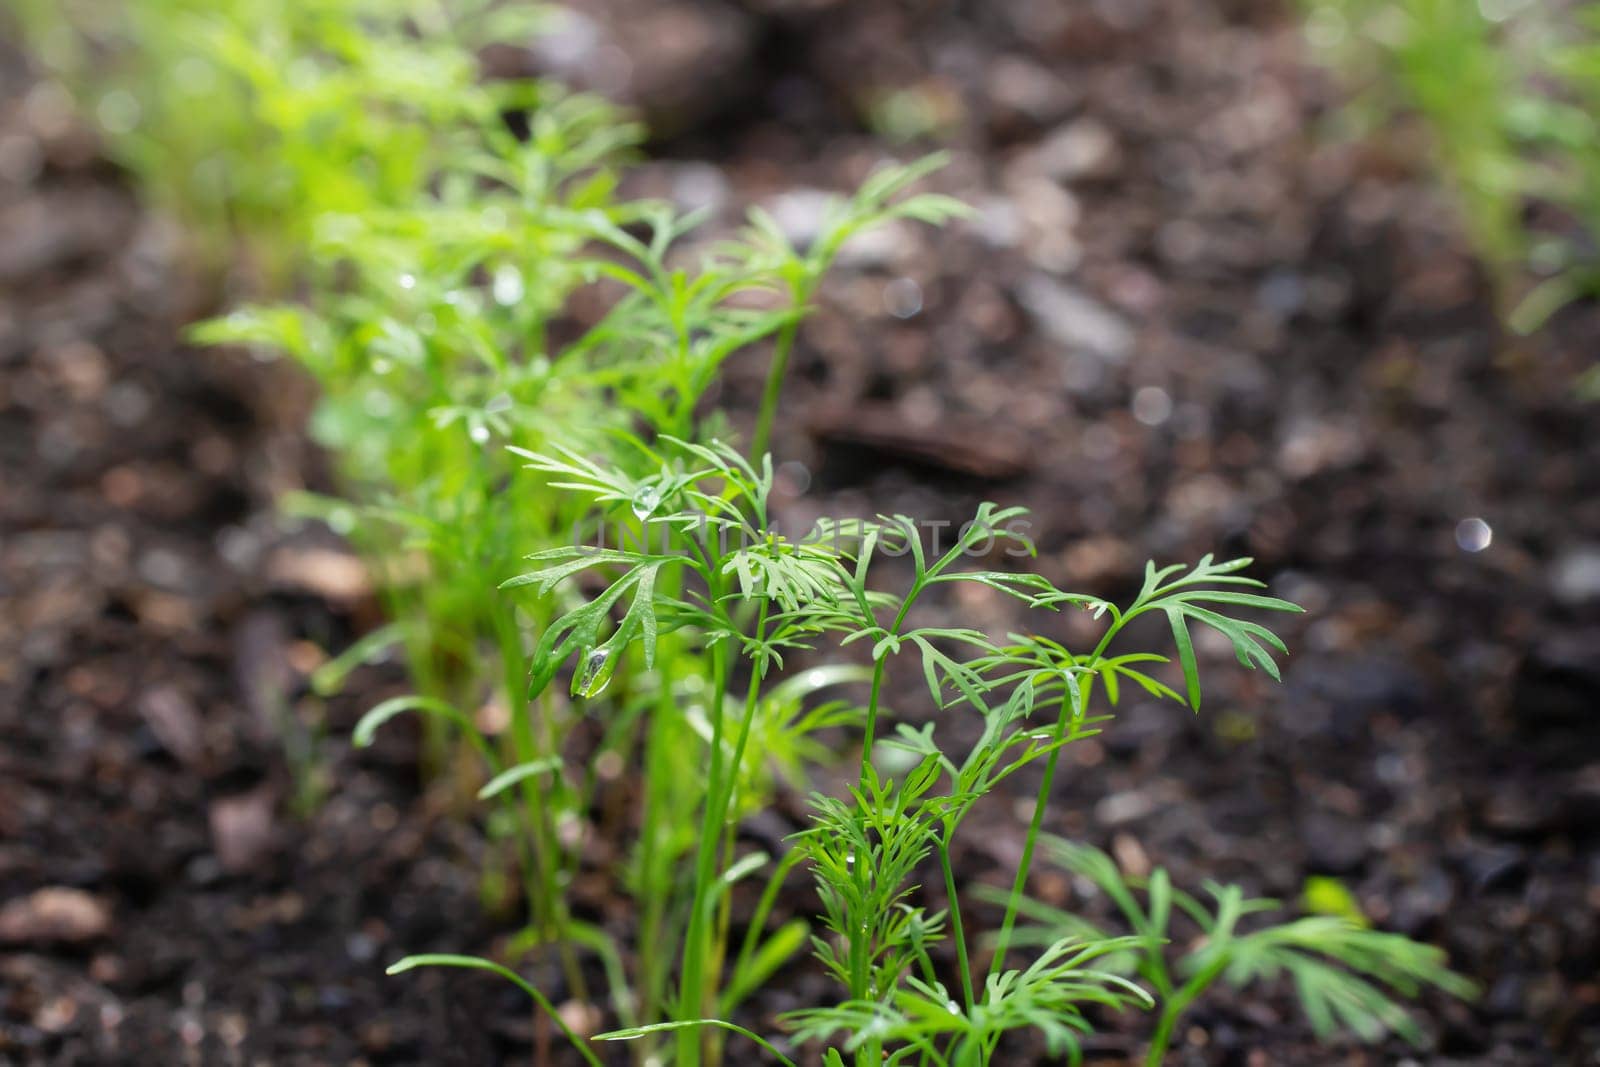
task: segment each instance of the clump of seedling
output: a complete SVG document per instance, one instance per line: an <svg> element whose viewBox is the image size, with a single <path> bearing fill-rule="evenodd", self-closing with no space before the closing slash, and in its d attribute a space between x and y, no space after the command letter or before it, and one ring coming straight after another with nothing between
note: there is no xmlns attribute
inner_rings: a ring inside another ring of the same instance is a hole
<svg viewBox="0 0 1600 1067"><path fill-rule="evenodd" d="M484 768L520 848L536 943L570 947L575 930L592 946L602 934L574 926L564 901L579 851L561 828L581 823L597 783L591 773L562 773L563 758L583 710L545 687L548 648L526 646L526 630L584 641L605 619L605 604L579 622L559 617L567 589L518 600L495 590L530 546L566 546L583 526L582 501L524 472L506 442L608 455L644 448L631 432L694 434L703 398L728 359L768 338L776 343L770 377L779 382L798 321L822 274L849 236L894 217L942 220L958 208L936 197L895 198L939 161L887 169L829 211L818 243L795 250L769 218L756 213L743 241L718 245L697 261L674 262L678 246L697 224L661 204L610 201L612 178L600 167L623 138L600 104L547 91L548 105L529 111L530 141L490 130L483 157L461 156L471 174L448 173L413 206L372 215L322 218L312 277L323 280L304 304L239 311L201 328L202 339L278 345L315 372L324 392L312 428L335 455L354 503L301 497L297 506L329 520L358 546L381 579L394 621L324 673L331 686L343 668L393 642L404 646L419 693L385 704L382 712L426 711L469 725L486 699L510 711L507 738L471 737L482 754L501 746L518 773L504 780L498 761ZM592 756L633 753L647 736L645 759L673 760L693 734L652 728L645 704L636 702L606 731ZM553 350L546 340L573 290L598 280L621 284L611 313L573 343ZM629 889L652 917L680 845L650 850ZM618 670L627 626L611 647L599 649L584 692ZM650 509L643 495L628 501L636 516ZM670 687L648 698L675 708ZM580 990L579 970L569 963L569 979ZM679 828L671 812L651 810Z"/></svg>
<svg viewBox="0 0 1600 1067"><path fill-rule="evenodd" d="M1128 927L1127 945L1100 962L1105 971L1143 983L1151 992L1160 1018L1146 1058L1151 1067L1161 1064L1182 1014L1220 980L1237 989L1286 976L1317 1037L1329 1041L1342 1030L1375 1042L1391 1031L1420 1046L1425 1041L1421 1031L1395 998L1416 996L1428 986L1462 998L1474 995L1474 984L1449 970L1441 950L1396 934L1374 930L1348 916L1315 915L1245 931L1250 917L1279 909L1278 901L1245 897L1239 886L1204 883L1205 899L1176 888L1163 867L1137 878L1124 875L1110 856L1093 847L1048 836L1040 841L1051 861L1088 881L1113 904ZM1068 936L1089 944L1109 944L1119 939L1070 911L993 889L979 888L978 897L1024 915L1030 922L1016 931L1015 944L1046 945ZM1174 924L1188 923L1200 936L1181 948Z"/></svg>
<svg viewBox="0 0 1600 1067"><path fill-rule="evenodd" d="M483 80L476 52L495 42L527 42L546 19L539 6L470 0L441 4L428 0L163 0L159 3L123 3L118 0L17 0L11 7L35 56L76 95L113 157L133 171L151 202L183 219L209 267L280 292L296 282L319 221L327 214L365 214L412 204L458 150L466 149L508 109L525 105L529 82Z"/></svg>
<svg viewBox="0 0 1600 1067"><path fill-rule="evenodd" d="M1600 230L1600 4L1551 5L1510 0L1480 3L1427 0L1306 0L1309 37L1363 88L1358 101L1369 109L1405 108L1421 119L1443 178L1457 197L1466 228L1501 291L1509 325L1521 332L1533 332L1566 303L1600 295L1600 264L1595 245ZM1600 391L1600 369L1587 377L1588 387Z"/></svg>
<svg viewBox="0 0 1600 1067"><path fill-rule="evenodd" d="M821 908L813 952L841 989L839 1002L792 1011L784 1020L794 1040L826 1046L828 1063L988 1064L1013 1031L1037 1031L1055 1054L1076 1056L1097 1012L1159 1007L1158 1050L1184 1008L1219 975L1238 981L1288 972L1319 1032L1339 1023L1370 1039L1390 1030L1415 1034L1388 994L1358 976L1376 977L1400 995L1430 984L1465 993L1431 950L1405 939L1316 918L1233 940L1239 916L1260 907L1219 886L1214 916L1158 875L1132 935L1116 937L1064 919L1041 946L1044 912L1024 895L1040 840L1057 857L1084 858L1041 836L1061 748L1097 732L1107 718L1090 712L1097 687L1114 703L1124 684L1198 709L1201 696L1192 627L1213 628L1231 643L1241 663L1277 675L1273 654L1284 647L1268 628L1238 613L1297 611L1240 573L1248 560L1148 569L1139 595L1126 607L1058 589L1036 573L966 566L999 545L1028 548L1011 530L1020 511L984 505L946 553L930 558L906 516L822 527L798 541L786 538L769 522L770 459L756 466L728 446L663 437L637 446L631 463L609 465L561 450L527 457L556 484L593 502L603 519L623 509L638 518L649 551L568 547L535 555L536 568L516 582L549 595L586 572L605 573L604 591L583 598L543 634L532 672L536 692L570 669L572 694L598 704L625 654L639 657L633 683L671 690L696 671L703 728L680 755L707 772L699 811L700 833L689 845L694 876L662 927L641 932L640 952L660 962L651 946L682 944L675 1000L600 1039L651 1042L672 1032L674 1063L715 1061L725 1032L756 1036L727 1018L751 980L740 968L776 954L758 916L734 955L726 905L733 884L766 870L766 901L793 864L737 847L737 800L754 771L751 737L771 729L769 700L787 655L825 640L871 651L867 704L832 717L861 731L859 777L845 796L815 795L812 822L792 852L811 867ZM988 896L1006 907L987 969L974 966L969 900L950 863L952 841L974 806L1022 767L1043 760L1045 770L1013 889ZM909 626L913 605L942 586L976 582L1042 612L1077 606L1106 620L1102 637L1088 654L1032 634L998 639L972 628ZM917 666L935 714L929 722L887 724L883 701L889 668L906 656ZM1175 987L1161 955L1173 902L1212 933L1211 947L1190 961L1193 977ZM1148 614L1165 618L1184 684L1175 690L1148 672L1169 656L1113 648L1128 624ZM893 595L874 582L873 563L890 547L913 564L909 587ZM975 717L977 741L953 750L938 741L943 716ZM943 889L932 900L918 881L934 863ZM1093 866L1120 898L1131 900L1118 874ZM1031 961L1013 967L1012 949L1038 946ZM650 730L667 728L668 705L660 704ZM954 974L941 958L946 944L955 952ZM1343 962L1349 972L1328 968L1317 955ZM761 1045L788 1062L775 1039ZM673 666L660 662L670 640Z"/></svg>
<svg viewBox="0 0 1600 1067"><path fill-rule="evenodd" d="M486 825L514 856L529 919L500 962L462 955L412 955L391 970L446 966L490 970L523 988L587 1063L600 1063L593 1041L632 1041L642 1063L716 1064L733 1038L788 1064L797 1042L832 1064L973 1066L1004 1061L1007 1036L1027 1032L1071 1058L1105 1012L1158 1009L1154 1063L1183 1010L1212 983L1289 975L1316 1030L1418 1035L1391 999L1430 985L1465 994L1434 951L1402 938L1315 918L1239 934L1239 919L1261 907L1235 888L1211 887L1214 909L1173 888L1163 871L1135 885L1099 855L1043 835L1061 750L1103 728L1126 685L1199 710L1195 627L1220 633L1244 665L1276 676L1283 643L1252 614L1298 611L1243 575L1247 560L1151 568L1129 605L1064 591L999 557L1030 554L1017 509L985 504L946 551L927 552L910 517L827 523L796 540L773 522L770 439L797 330L824 274L850 237L896 218L941 223L963 211L954 200L906 192L940 160L884 168L831 207L804 248L758 211L736 241L696 247L697 217L617 196L618 172L637 133L605 103L540 81L483 80L475 49L528 25L514 4L185 0L169 5L72 5L70 14L106 9L110 37L60 61L101 96L103 126L142 177L200 218L263 247L273 278L297 280L301 302L244 308L198 328L197 338L286 351L315 376L322 391L312 430L335 458L344 496L296 501L352 540L378 578L393 621L318 671L313 685L331 693L354 666L390 645L403 647L416 691L375 706L355 728L360 745L402 714L424 719L434 754L463 751L478 765L462 778L493 811ZM1043 773L1013 887L997 895L959 884L951 848L976 804L1036 762ZM1087 653L1042 636L916 624L914 608L961 584L982 586L1040 613L1084 609L1104 624ZM812 796L810 825L777 856L740 840L739 824L843 750L859 757L850 787ZM630 847L614 884L635 903L637 925L626 938L574 915L571 889L587 832ZM1093 880L1120 906L1133 932L1116 937L1026 896L1039 851ZM785 1014L781 1038L736 1021L748 1000L808 946L838 997ZM598 961L616 1030L588 1038L515 968L533 951L557 957L570 998L591 1001L580 955ZM731 446L706 398L728 360L755 352L770 360L749 452ZM1167 653L1117 648L1129 624L1150 615L1167 621L1181 685L1161 680ZM817 919L772 923L779 894L804 865L815 883ZM910 669L925 682L929 713L912 721L886 707L892 671ZM591 285L610 296L609 312L569 342L571 297ZM1207 932L1207 942L1170 966L1165 955L1174 908ZM89 56L104 48L174 75L91 77ZM639 791L613 816L601 765L637 770ZM29 23L57 44L57 10L28 1ZM1004 906L993 936L979 937L975 902ZM910 577L896 593L880 559L908 558ZM736 923L733 900L757 882L756 908Z"/></svg>

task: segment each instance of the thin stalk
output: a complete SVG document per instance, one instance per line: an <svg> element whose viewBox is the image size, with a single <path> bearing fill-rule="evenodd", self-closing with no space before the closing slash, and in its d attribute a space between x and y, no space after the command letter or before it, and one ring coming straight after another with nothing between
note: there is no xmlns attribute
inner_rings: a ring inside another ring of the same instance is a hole
<svg viewBox="0 0 1600 1067"><path fill-rule="evenodd" d="M724 707L730 671L728 642L725 638L712 646L715 683L712 705L712 731L706 800L696 858L694 886L685 941L683 969L680 984L678 1018L687 1020L703 1017L706 911L700 904L709 895L722 837L713 799L721 795L726 771L723 755ZM677 1046L679 1067L696 1067L701 1061L702 1037L692 1029L679 1030ZM711 583L709 602L719 603L721 592L715 571L707 574Z"/></svg>
<svg viewBox="0 0 1600 1067"><path fill-rule="evenodd" d="M717 800L717 820L723 826L724 840L720 850L731 858L735 842L735 826L730 824L729 814L738 786L742 765L759 699L762 670L753 662L738 736L735 743L726 790ZM716 983L726 956L728 928L731 920L732 890L722 893L714 930L707 979L708 987L702 997L702 1004L715 1004ZM760 603L755 631L757 644L764 638L769 604L764 598ZM711 1039L712 1054L710 1058L714 1065L720 1058L720 1045L717 1035L708 1035Z"/></svg>
<svg viewBox="0 0 1600 1067"><path fill-rule="evenodd" d="M810 299L809 289L794 291L795 316L783 325L776 340L774 353L765 382L759 411L752 437L750 455L760 457L767 452L790 357L798 332L800 311Z"/></svg>
<svg viewBox="0 0 1600 1067"><path fill-rule="evenodd" d="M667 666L671 657L662 656L656 721L647 727L645 757L645 800L641 817L641 844L639 862L640 893L644 896L640 930L640 945L658 947L666 943L663 936L668 894L672 880L663 869L661 842L668 805L667 788L672 770L669 757L672 738L678 724L672 717L677 713L672 698L672 678ZM648 950L640 955L643 1019L653 1019L657 1010L666 1011L664 992L666 953ZM658 656L666 649L658 648Z"/></svg>
<svg viewBox="0 0 1600 1067"><path fill-rule="evenodd" d="M887 656L877 661L874 667L865 724L859 774L860 781L864 786L867 776L879 708L880 696L886 668Z"/></svg>
<svg viewBox="0 0 1600 1067"><path fill-rule="evenodd" d="M886 674L888 656L887 652L875 661L864 730L859 773L860 794L865 796L882 690ZM882 1044L879 1038L874 1037L857 1052L857 1067L877 1067L882 1058ZM890 635L897 635L912 604L923 587L919 582L914 585L902 602L888 631ZM854 987L865 985L865 969L868 962L857 953L854 939L852 939L852 974ZM857 863L857 877L864 877L863 863ZM852 995L859 997L864 995L858 988L853 988Z"/></svg>
<svg viewBox="0 0 1600 1067"><path fill-rule="evenodd" d="M970 963L967 950L961 911L949 854L949 837L952 828L947 827L946 832L940 837L937 850L946 888L951 925L951 933L957 953L964 1002L969 1018L975 1006L975 1000Z"/></svg>
<svg viewBox="0 0 1600 1067"><path fill-rule="evenodd" d="M1019 907L1028 879L1048 800L1052 792L1054 779L1063 745L1061 743L1072 714L1070 698L1064 693L1059 717L1051 738L1053 747L1049 755L1036 798L1022 853L1009 896L1006 910L991 959L988 974L992 978L1002 970ZM1069 676L1064 684L1078 685L1076 678Z"/></svg>
<svg viewBox="0 0 1600 1067"><path fill-rule="evenodd" d="M672 1017L666 985L671 953L659 949L674 942L669 931L669 912L677 880L669 868L672 858L662 846L673 814L674 783L682 768L674 766L682 737L693 735L673 694L674 675L672 668L682 647L679 634L661 634L656 651L659 675L655 720L645 725L645 800L641 814L640 893L643 899L639 944L653 949L640 954L642 1018L668 1020ZM683 577L674 570L662 580L660 596L676 598L682 590ZM649 1062L655 1057L655 1037L640 1044L636 1059L641 1063ZM699 555L698 547L691 539L687 545Z"/></svg>
<svg viewBox="0 0 1600 1067"><path fill-rule="evenodd" d="M1052 735L1052 747L1036 798L1023 851L1008 899L1006 910L991 959L988 974L992 978L1002 970L1020 905L1031 869L1031 865L1050 796L1066 730L1073 714L1070 695L1064 691L1058 720ZM1109 627L1084 665L1086 672L1092 673L1126 619L1118 617ZM1063 684L1078 685L1077 677L1068 674Z"/></svg>
<svg viewBox="0 0 1600 1067"><path fill-rule="evenodd" d="M747 968L760 945L760 934L764 928L790 872L804 858L804 853L796 848L780 860L763 893L753 914L734 965L733 973L737 975ZM726 1015L736 1005L728 999L732 989L724 991L719 1001L719 1014Z"/></svg>
<svg viewBox="0 0 1600 1067"><path fill-rule="evenodd" d="M1180 1018L1194 1000L1203 993L1225 968L1228 962L1226 955L1219 955L1218 959L1194 976L1175 994L1165 1002L1157 1028L1152 1036L1145 1060L1146 1067L1161 1067L1171 1043L1173 1033Z"/></svg>
<svg viewBox="0 0 1600 1067"><path fill-rule="evenodd" d="M554 935L563 972L574 997L582 1003L589 1003L588 990L568 935L569 914L553 867L557 836L550 814L550 804L544 803L532 778L523 781L520 791L524 811L532 825L533 847L524 862L532 861L534 869L524 873L525 882L531 874L539 889L527 891L536 928ZM512 740L517 762L529 762L556 753L548 713L540 717L544 724L543 753L534 733L529 701L521 692L525 670L520 636L508 610L492 610L500 645L506 699L512 711Z"/></svg>
<svg viewBox="0 0 1600 1067"><path fill-rule="evenodd" d="M874 739L882 687L885 675L888 657L886 653L875 662L863 739L859 776L861 785L865 787ZM923 587L918 583L907 593L888 632L889 636L897 636L912 604Z"/></svg>

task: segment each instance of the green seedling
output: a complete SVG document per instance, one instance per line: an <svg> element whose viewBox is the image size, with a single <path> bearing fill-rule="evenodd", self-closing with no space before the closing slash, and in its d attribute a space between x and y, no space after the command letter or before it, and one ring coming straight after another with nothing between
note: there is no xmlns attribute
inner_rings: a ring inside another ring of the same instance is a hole
<svg viewBox="0 0 1600 1067"><path fill-rule="evenodd" d="M1482 3L1447 0L1306 0L1309 36L1325 56L1361 88L1356 103L1369 115L1403 110L1412 113L1425 130L1442 179L1455 195L1466 230L1492 276L1507 323L1518 333L1532 333L1567 303L1600 295L1600 263L1594 251L1600 223L1600 5L1588 0L1569 6L1498 0ZM1587 375L1584 388L1600 388L1599 369Z"/></svg>
<svg viewBox="0 0 1600 1067"><path fill-rule="evenodd" d="M702 243L694 216L617 195L636 130L604 102L540 81L483 79L478 49L529 32L529 13L514 4L376 0L25 4L25 23L140 180L221 249L259 260L259 296L296 302L247 306L196 328L196 339L289 354L322 390L311 429L333 458L342 496L290 501L351 539L376 577L392 621L319 669L312 688L331 695L360 663L393 647L402 650L415 689L371 708L354 730L360 747L403 715L423 720L433 767L488 811L487 828L510 849L529 918L501 961L420 954L393 966L484 969L518 985L588 1064L601 1062L594 1041L627 1041L641 1063L710 1064L748 1059L969 1067L1003 1061L1006 1036L1028 1031L1069 1059L1105 1012L1157 1009L1156 1059L1184 1008L1212 982L1290 974L1316 1028L1408 1029L1373 979L1402 995L1428 984L1465 993L1430 949L1324 917L1239 937L1234 924L1257 904L1218 887L1214 912L1153 877L1131 935L1112 936L1034 905L1025 895L1035 856L1093 864L1042 832L1062 748L1104 729L1127 687L1200 710L1195 626L1221 634L1243 665L1276 676L1284 644L1252 615L1297 610L1242 574L1248 560L1147 569L1140 593L1126 606L1071 592L1013 564L1031 552L1018 509L984 505L947 550L928 551L908 516L833 522L795 540L773 522L770 443L798 330L826 272L850 237L895 218L941 224L964 210L946 197L907 194L940 160L884 168L826 212L817 237L798 248L761 212L733 242ZM974 926L983 891L960 884L951 850L971 811L1022 769L1038 764L1043 773L1021 860L992 938ZM842 757L856 766L851 786L813 795L809 826L783 848L755 849L736 835L742 821ZM755 994L808 946L838 995L783 1016L783 1037L738 1020ZM1040 625L1010 636L916 622L960 584L1016 599ZM765 357L768 375L746 452L731 446L707 398L729 360ZM559 963L564 997L591 1002L582 956L598 964L615 1030L587 1038L516 967L535 951ZM573 905L578 873L606 876L636 904L632 929L601 928ZM1170 975L1161 951L1173 906L1198 922L1211 939ZM1087 653L1043 634L1060 610L1089 611L1104 627ZM1175 652L1116 648L1133 620L1163 618ZM921 676L927 701L914 719L887 707L893 670ZM773 918L804 866L816 890L815 920ZM599 322L578 325L570 312L580 290L608 301ZM585 843L622 847L621 864L586 870Z"/></svg>
<svg viewBox="0 0 1600 1067"><path fill-rule="evenodd" d="M1105 961L1108 971L1138 979L1153 990L1161 1016L1145 1062L1153 1067L1163 1062L1182 1013L1220 979L1237 989L1286 976L1316 1036L1328 1041L1344 1030L1372 1043L1393 1032L1420 1046L1424 1041L1422 1031L1396 1000L1432 987L1459 998L1475 996L1476 986L1447 968L1442 951L1343 915L1310 916L1245 932L1241 927L1250 917L1279 909L1277 901L1246 898L1239 887L1206 882L1204 890L1209 902L1174 887L1166 869L1157 868L1144 878L1125 877L1111 858L1096 848L1048 837L1042 843L1051 861L1090 882L1113 903L1132 932L1133 948ZM1018 943L1043 943L1068 935L1096 944L1112 936L1071 912L1026 899L1021 906L1031 922L1018 932ZM1174 923L1186 919L1201 935L1185 950L1174 952ZM989 890L981 895L995 904L1015 905L1016 897Z"/></svg>
<svg viewBox="0 0 1600 1067"><path fill-rule="evenodd" d="M669 638L693 651L678 662L702 671L706 703L687 710L701 722L693 765L706 768L706 789L673 811L700 817L689 881L648 946L683 944L676 968L678 996L659 1003L661 1014L601 1036L640 1042L653 1057L695 1064L719 1059L722 1033L756 1036L725 1017L752 980L740 969L763 955L778 961L792 946L763 951L764 908L744 936L758 947L732 954L728 902L735 884L766 871L766 901L793 865L737 846L738 797L750 788L750 743L775 703L786 656L825 641L867 649L872 663L866 704L843 718L861 730L858 782L844 796L814 795L812 825L798 837L795 853L811 868L820 906L812 951L841 989L838 1002L793 1011L783 1018L793 1040L826 1047L826 1063L976 1065L995 1062L1002 1039L1014 1031L1037 1031L1053 1053L1076 1059L1097 1011L1159 1008L1158 1049L1185 1007L1218 976L1295 975L1315 1025L1337 1020L1370 1037L1374 1018L1406 1033L1406 1024L1358 985L1328 977L1295 954L1308 946L1410 994L1421 981L1464 993L1430 949L1338 920L1314 919L1201 961L1198 978L1176 988L1164 969L1124 965L1166 938L1164 925L1116 938L1076 923L1042 938L1025 886L1036 850L1058 848L1040 833L1061 748L1099 731L1109 716L1091 714L1097 690L1114 707L1126 685L1198 709L1202 698L1192 627L1212 628L1232 645L1241 664L1276 674L1281 641L1241 613L1297 611L1241 573L1249 560L1148 569L1142 589L1127 607L1058 589L1039 575L1012 569L967 569L972 559L1031 547L1013 531L1022 511L985 504L943 555L926 554L913 519L903 516L824 526L792 541L770 524L771 462L755 466L729 447L662 436L623 468L564 450L527 456L555 485L593 501L602 517L626 510L641 523L654 550L546 550L515 584L548 595L584 574L603 572L605 581L545 631L533 658L534 688L549 687L567 670L570 691L585 700L601 700L630 652L653 672ZM951 861L952 843L972 808L1019 770L1042 760L1046 769L1013 889L992 895L1006 906L987 969L975 967L971 904L986 894L960 886ZM1086 655L1035 634L997 639L971 628L910 626L913 606L963 582L980 585L1040 612L1083 609L1106 621L1102 637ZM908 656L925 682L931 717L889 726L883 701L890 665ZM1168 655L1113 647L1128 625L1147 614L1164 618L1173 637L1179 688L1156 677ZM912 576L904 594L886 594L872 578L885 549L910 561ZM1245 906L1239 889L1229 888L1207 928L1220 946ZM941 720L972 716L978 739L953 751L939 742ZM930 894L919 881L931 864L943 886ZM658 705L650 729L663 730L671 705ZM1013 950L1043 948L1015 967ZM671 1033L671 1046L649 1043Z"/></svg>

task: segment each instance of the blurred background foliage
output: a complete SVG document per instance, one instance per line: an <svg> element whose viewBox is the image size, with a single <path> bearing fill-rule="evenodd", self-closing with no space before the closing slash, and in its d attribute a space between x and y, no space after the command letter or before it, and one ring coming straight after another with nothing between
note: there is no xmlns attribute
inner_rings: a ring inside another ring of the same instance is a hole
<svg viewBox="0 0 1600 1067"><path fill-rule="evenodd" d="M1600 49L1600 3L1551 3L1540 0L1307 0L1307 39L1357 90L1352 112L1368 126L1399 120L1406 131L1420 128L1440 177L1456 197L1466 229L1494 279L1508 324L1517 332L1532 332L1567 303L1600 293ZM1589 373L1585 387L1600 390L1600 372Z"/></svg>

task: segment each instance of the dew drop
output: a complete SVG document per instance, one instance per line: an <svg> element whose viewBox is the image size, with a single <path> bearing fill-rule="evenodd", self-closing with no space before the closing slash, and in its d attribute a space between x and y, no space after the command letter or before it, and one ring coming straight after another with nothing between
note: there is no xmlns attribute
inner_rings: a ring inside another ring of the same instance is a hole
<svg viewBox="0 0 1600 1067"><path fill-rule="evenodd" d="M638 490L631 503L631 508L636 517L642 520L651 515L660 504L661 498L659 488L653 485L648 485Z"/></svg>
<svg viewBox="0 0 1600 1067"><path fill-rule="evenodd" d="M474 424L469 431L469 435L474 442L478 444L483 444L487 443L490 437L490 432L487 427L481 424Z"/></svg>
<svg viewBox="0 0 1600 1067"><path fill-rule="evenodd" d="M416 280L415 276L409 273L402 273L397 280L401 288L408 290L415 288L416 284Z"/></svg>
<svg viewBox="0 0 1600 1067"><path fill-rule="evenodd" d="M854 867L856 860L857 859L853 851L845 856L845 862L847 867Z"/></svg>
<svg viewBox="0 0 1600 1067"><path fill-rule="evenodd" d="M588 698L599 694L609 682L612 672L607 669L610 657L609 652L597 649L590 654L585 662L581 671L574 679L571 689L572 695Z"/></svg>

